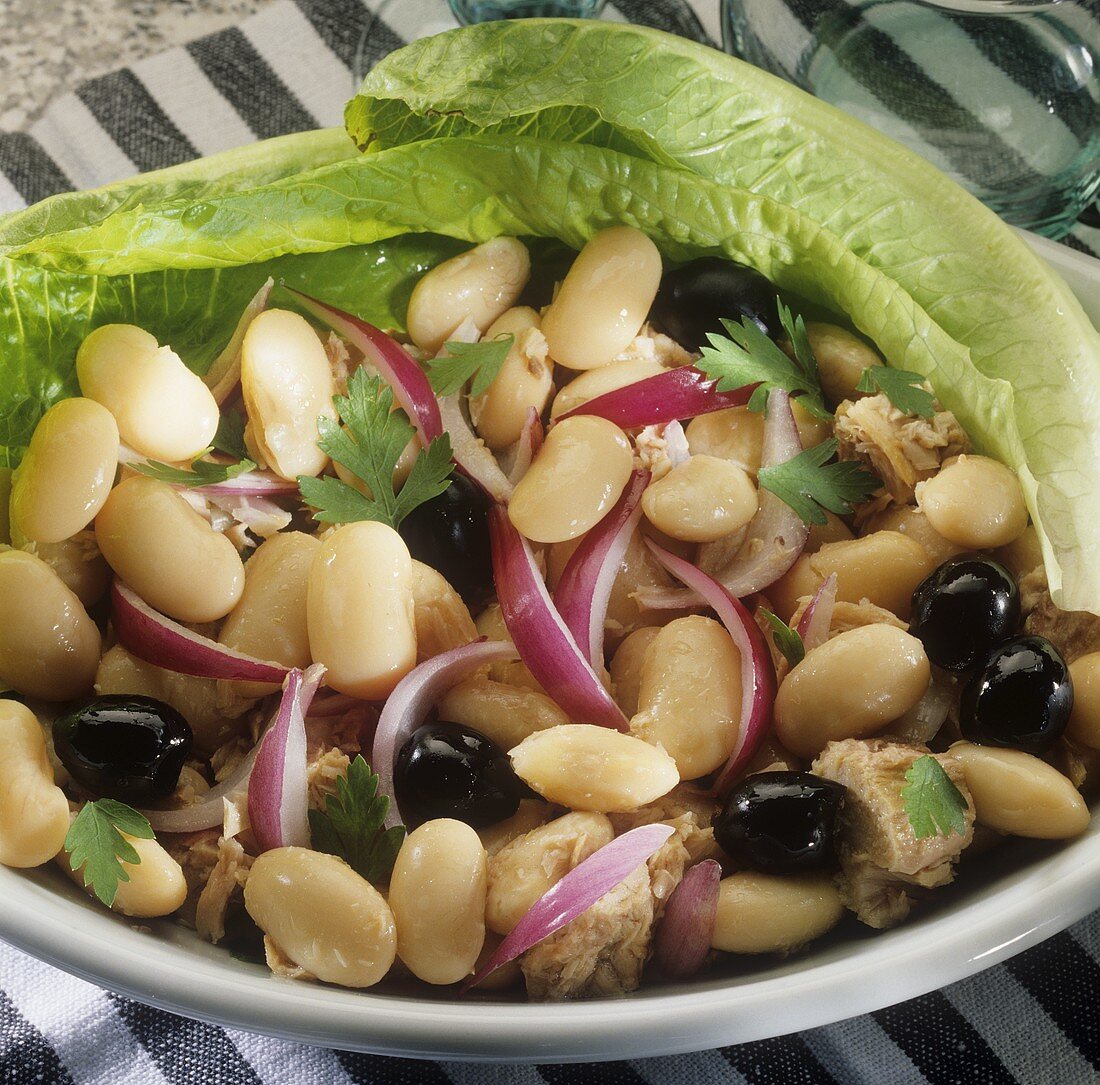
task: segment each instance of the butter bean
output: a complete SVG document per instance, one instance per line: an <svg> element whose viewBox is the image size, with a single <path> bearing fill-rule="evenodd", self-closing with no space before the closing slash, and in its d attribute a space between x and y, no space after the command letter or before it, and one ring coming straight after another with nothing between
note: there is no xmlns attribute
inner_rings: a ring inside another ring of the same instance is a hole
<svg viewBox="0 0 1100 1085"><path fill-rule="evenodd" d="M551 419L555 420L564 414L598 397L657 375L665 371L665 367L654 359L632 359L610 363L597 369L588 370L570 380L556 395L551 410Z"/></svg>
<svg viewBox="0 0 1100 1085"><path fill-rule="evenodd" d="M804 659L789 672L779 688L775 704L775 723L778 739L797 756L811 759L830 741L872 735L913 708L927 690L931 676L930 664L919 641L908 633L883 623L847 630L807 653Z"/></svg>
<svg viewBox="0 0 1100 1085"><path fill-rule="evenodd" d="M1073 707L1066 731L1066 737L1079 744L1094 750L1100 750L1100 651L1077 657L1069 666L1074 695Z"/></svg>
<svg viewBox="0 0 1100 1085"><path fill-rule="evenodd" d="M86 528L102 507L112 487L118 464L119 434L115 419L107 408L90 399L75 398L61 401L47 411L36 427L23 460L14 476L11 495L11 516L13 529L30 541L48 544L61 542Z"/></svg>
<svg viewBox="0 0 1100 1085"><path fill-rule="evenodd" d="M736 743L742 696L739 652L729 635L717 621L699 616L689 616L673 621L658 633L645 652L638 698L639 711L631 720L631 733L663 749L674 759L680 779L693 780L712 772L726 762Z"/></svg>
<svg viewBox="0 0 1100 1085"><path fill-rule="evenodd" d="M711 943L713 948L727 952L744 954L785 953L799 948L827 932L841 920L844 909L838 893L828 874L798 875L771 875L743 870L723 879L720 885L717 917Z"/></svg>
<svg viewBox="0 0 1100 1085"><path fill-rule="evenodd" d="M1018 580L1042 565L1043 559L1037 533L1033 526L1028 526L1020 536L1006 546L998 548L990 555L997 561L1004 565Z"/></svg>
<svg viewBox="0 0 1100 1085"><path fill-rule="evenodd" d="M806 328L810 344L817 361L822 388L828 402L835 406L844 400L856 398L859 394L855 389L867 367L883 366L883 361L874 349L848 330L828 323L808 322Z"/></svg>
<svg viewBox="0 0 1100 1085"><path fill-rule="evenodd" d="M0 700L0 749L4 750L0 763L0 865L21 868L35 867L47 862L61 850L70 825L69 809L64 793L55 784L42 727L33 713L18 701Z"/></svg>
<svg viewBox="0 0 1100 1085"><path fill-rule="evenodd" d="M731 461L754 477L759 469L762 455L764 415L760 412L750 411L746 405L698 416L689 423L685 431L690 451L695 455L708 455ZM828 424L812 415L796 402L791 402L792 411L803 447L808 449L826 439L830 434Z"/></svg>
<svg viewBox="0 0 1100 1085"><path fill-rule="evenodd" d="M884 531L900 533L920 544L926 550L935 566L963 552L964 548L946 539L933 529L924 512L912 506L892 506L867 520L864 535Z"/></svg>
<svg viewBox="0 0 1100 1085"><path fill-rule="evenodd" d="M478 631L463 600L442 574L429 565L413 560L413 599L418 663L445 652L470 643L478 638Z"/></svg>
<svg viewBox="0 0 1100 1085"><path fill-rule="evenodd" d="M1027 526L1028 515L1022 490L1015 473L999 462L983 456L962 455L944 465L937 475L917 486L918 504L928 518L929 523L941 536L965 549L985 549L1006 546L1020 536Z"/></svg>
<svg viewBox="0 0 1100 1085"><path fill-rule="evenodd" d="M414 612L412 559L403 540L392 528L378 522L362 521L339 528L322 545L313 562L308 585L307 608L308 635L314 659L328 667L327 683L342 693L368 700L383 700L416 664L417 646Z"/></svg>
<svg viewBox="0 0 1100 1085"><path fill-rule="evenodd" d="M170 462L189 460L211 445L219 422L218 404L200 377L187 368L179 356L168 347L159 347L155 338L136 326L112 324L95 329L83 342L77 353L76 368L82 394L106 407L114 417L122 440L142 455Z"/></svg>
<svg viewBox="0 0 1100 1085"><path fill-rule="evenodd" d="M532 541L550 543L576 538L596 524L618 500L631 474L633 463L631 447L622 431L611 422L598 417L581 415L562 421L551 430L530 468L515 488L509 508L509 516L516 529Z"/></svg>
<svg viewBox="0 0 1100 1085"><path fill-rule="evenodd" d="M636 737L604 727L585 724L567 724L532 734L510 752L513 768L520 777L547 800L576 811L619 812L634 810L668 793L680 780L675 761L665 752Z"/></svg>
<svg viewBox="0 0 1100 1085"><path fill-rule="evenodd" d="M245 567L245 584L240 600L227 617L218 637L219 643L242 653L290 667L305 668L311 661L307 622L307 585L312 562L321 545L315 537L300 532L288 532L274 535L259 546ZM276 690L274 685L260 683L239 683L238 692L245 697L261 697Z"/></svg>
<svg viewBox="0 0 1100 1085"><path fill-rule="evenodd" d="M931 573L936 563L920 543L898 532L880 531L856 539L823 545L809 560L809 565L819 582L834 572L837 576L837 600L856 603L865 598L874 604L907 619L910 613L913 592L923 579Z"/></svg>
<svg viewBox="0 0 1100 1085"><path fill-rule="evenodd" d="M293 482L299 475L316 476L329 464L329 458L318 446L318 417L333 419L337 416L332 401L335 388L332 372L322 343L308 322L300 315L286 310L270 309L259 314L249 326L242 345L241 362L242 391L249 421L247 435L264 462L278 475Z"/></svg>
<svg viewBox="0 0 1100 1085"><path fill-rule="evenodd" d="M135 918L151 918L169 915L179 909L187 898L187 883L180 864L154 839L135 838L123 832L123 837L132 845L139 858L137 863L121 861L121 865L129 880L119 882L111 908L118 913ZM58 862L78 886L84 887L84 867L73 870L66 852L58 856ZM85 890L92 896L93 890L89 887Z"/></svg>
<svg viewBox="0 0 1100 1085"><path fill-rule="evenodd" d="M28 548L50 567L61 580L77 597L86 608L91 607L102 599L110 583L111 571L99 550L93 530L85 530L58 543L36 544Z"/></svg>
<svg viewBox="0 0 1100 1085"><path fill-rule="evenodd" d="M41 559L22 551L0 552L0 679L21 693L48 701L66 701L87 693L92 686L101 648L100 632L78 599Z"/></svg>
<svg viewBox="0 0 1100 1085"><path fill-rule="evenodd" d="M420 979L435 986L455 983L471 975L484 943L487 884L487 856L478 834L467 824L449 819L437 819L421 825L406 837L397 856L390 882L389 901L398 930L397 953L404 964Z"/></svg>
<svg viewBox="0 0 1100 1085"><path fill-rule="evenodd" d="M251 917L285 956L320 980L352 988L366 988L378 983L387 973L395 960L397 934L393 913L380 893L339 858L299 847L284 847L262 853L253 864L244 891L245 907Z"/></svg>
<svg viewBox="0 0 1100 1085"><path fill-rule="evenodd" d="M552 368L547 359L547 345L540 329L541 321L537 312L529 307L516 307L504 313L485 331L484 340L491 340L510 333L515 338L503 365L484 394L470 400L470 411L479 435L490 449L501 452L519 439L530 410L534 408L541 417L553 387Z"/></svg>
<svg viewBox="0 0 1100 1085"><path fill-rule="evenodd" d="M638 333L656 296L662 272L661 256L653 242L638 230L624 225L601 230L588 241L572 265L551 305L543 317L543 329L553 360L568 368L583 370L596 368L607 364L624 351Z"/></svg>
<svg viewBox="0 0 1100 1085"><path fill-rule="evenodd" d="M744 470L729 461L705 455L697 455L676 466L664 477L650 483L643 495L643 510L650 523L673 538L691 542L711 542L737 531L751 521L758 508L758 496L752 480Z"/></svg>
<svg viewBox="0 0 1100 1085"><path fill-rule="evenodd" d="M573 812L536 828L501 848L489 861L486 909L486 926L499 935L507 935L536 901L578 864L612 840L615 834L609 819L602 814Z"/></svg>
<svg viewBox="0 0 1100 1085"><path fill-rule="evenodd" d="M530 689L503 683L481 675L464 680L452 688L437 705L441 718L478 731L506 750L516 746L531 734L570 722L569 718L548 696Z"/></svg>
<svg viewBox="0 0 1100 1085"><path fill-rule="evenodd" d="M1066 839L1079 835L1090 823L1090 811L1081 796L1069 780L1050 765L1036 757L1018 750L985 747L959 741L950 747L949 753L961 763L967 786L973 799L976 822L993 829L1018 836L1043 839Z"/></svg>
<svg viewBox="0 0 1100 1085"><path fill-rule="evenodd" d="M658 635L659 629L651 626L638 629L628 635L617 648L611 662L610 673L617 702L628 719L638 712L644 661L648 647Z"/></svg>
<svg viewBox="0 0 1100 1085"><path fill-rule="evenodd" d="M514 304L527 282L530 274L530 257L524 245L517 238L497 237L438 265L419 280L410 297L406 321L410 338L420 348L432 354L438 351L464 320L471 319L479 332L483 333Z"/></svg>
<svg viewBox="0 0 1100 1085"><path fill-rule="evenodd" d="M213 529L170 485L141 475L127 479L113 490L96 521L96 538L101 552L113 570L153 608L184 622L210 622L225 616L236 606L243 592L245 579L242 562L230 539Z"/></svg>

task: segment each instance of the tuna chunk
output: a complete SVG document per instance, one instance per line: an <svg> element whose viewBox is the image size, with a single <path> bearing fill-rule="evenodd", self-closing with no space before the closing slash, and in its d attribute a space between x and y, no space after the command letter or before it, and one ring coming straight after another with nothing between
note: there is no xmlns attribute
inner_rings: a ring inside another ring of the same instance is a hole
<svg viewBox="0 0 1100 1085"><path fill-rule="evenodd" d="M651 859L564 928L532 948L520 960L530 999L556 1001L577 998L623 995L638 988L650 952L654 928L673 889L679 884L689 857L679 834L673 836Z"/></svg>
<svg viewBox="0 0 1100 1085"><path fill-rule="evenodd" d="M946 458L968 451L970 444L952 412L937 410L930 420L904 413L893 406L883 393L853 401L845 401L837 408L835 430L841 459L860 460L868 464L883 481L885 489L897 504L912 503L916 484L933 476Z"/></svg>
<svg viewBox="0 0 1100 1085"><path fill-rule="evenodd" d="M1045 637L1054 645L1068 662L1090 653L1100 651L1100 616L1087 612L1062 611L1055 606L1049 592L1045 573L1040 566L1020 580L1021 605L1025 615L1024 629L1028 633Z"/></svg>
<svg viewBox="0 0 1100 1085"><path fill-rule="evenodd" d="M968 801L965 834L938 835L918 840L911 830L901 793L906 784L905 774L916 760L929 752L926 748L879 739L849 740L829 743L812 766L813 773L840 783L848 789L842 809L839 851L841 867L837 884L845 904L868 926L884 928L896 925L908 915L916 889L930 889L950 883L954 876L954 863L973 837L973 807L960 767L949 757L937 755L937 759Z"/></svg>

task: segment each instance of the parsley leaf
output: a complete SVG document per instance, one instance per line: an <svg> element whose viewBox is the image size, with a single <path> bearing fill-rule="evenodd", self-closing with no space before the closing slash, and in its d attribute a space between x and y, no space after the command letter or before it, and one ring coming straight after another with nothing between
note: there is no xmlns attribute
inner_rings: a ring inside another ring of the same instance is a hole
<svg viewBox="0 0 1100 1085"><path fill-rule="evenodd" d="M246 458L236 463L220 464L201 458L212 450L208 448L193 461L189 470L180 468L154 460L132 465L135 470L144 475L171 484L193 487L214 485L227 481L256 468L257 464Z"/></svg>
<svg viewBox="0 0 1100 1085"><path fill-rule="evenodd" d="M109 907L115 902L118 884L131 879L121 863L140 864L140 858L135 848L122 834L141 839L155 839L147 818L125 804L105 798L85 804L71 825L64 844L71 868L77 872L83 867L83 884L91 888L100 901Z"/></svg>
<svg viewBox="0 0 1100 1085"><path fill-rule="evenodd" d="M213 447L218 450L239 460L244 460L248 458L248 452L244 441L245 421L243 415L233 409L220 416L219 423L213 442Z"/></svg>
<svg viewBox="0 0 1100 1085"><path fill-rule="evenodd" d="M822 509L841 515L853 513L853 506L866 500L882 485L876 476L855 461L828 462L836 453L838 441L831 438L780 464L761 468L758 473L758 484L776 495L793 509L805 523L824 525L828 521Z"/></svg>
<svg viewBox="0 0 1100 1085"><path fill-rule="evenodd" d="M910 825L917 840L939 835L946 836L953 832L961 836L965 834L966 828L965 812L970 805L936 758L926 754L915 761L905 775L907 785L901 793Z"/></svg>
<svg viewBox="0 0 1100 1085"><path fill-rule="evenodd" d="M428 360L429 380L434 391L441 396L451 395L460 390L472 377L470 396L478 396L484 393L500 371L514 342L514 335L509 333L490 340L484 340L476 343L448 342L443 346L447 354Z"/></svg>
<svg viewBox="0 0 1100 1085"><path fill-rule="evenodd" d="M817 367L801 317L793 318L788 308L779 300L780 321L791 339L795 356L793 360L748 317L743 316L740 324L723 318L721 322L729 338L708 332L709 346L704 346L696 366L709 377L718 380L718 391L730 391L759 383L749 401L750 410L763 410L770 387L779 387L791 393L806 410L822 419L831 419L832 415L824 405Z"/></svg>
<svg viewBox="0 0 1100 1085"><path fill-rule="evenodd" d="M917 373L885 366L868 366L864 370L856 387L857 391L873 393L880 390L898 410L908 414L915 414L923 418L931 418L934 414L934 396L923 387L924 377Z"/></svg>
<svg viewBox="0 0 1100 1085"><path fill-rule="evenodd" d="M433 440L428 448L420 451L403 486L395 494L392 474L408 441L416 432L403 413L393 410L393 391L388 385L359 368L349 380L347 396L334 396L334 403L346 429L333 419L322 416L318 421L320 448L367 485L369 496L338 479L300 476L298 482L304 500L316 510L313 515L320 522L341 524L363 520L381 521L396 529L412 509L444 492L450 483L453 455L447 433Z"/></svg>
<svg viewBox="0 0 1100 1085"><path fill-rule="evenodd" d="M314 849L344 858L365 880L375 883L388 877L405 834L405 827L397 826L387 830L382 829L389 807L389 798L377 795L378 777L360 754L351 763L345 776L337 780L337 793L327 796L324 811L312 809L308 813Z"/></svg>
<svg viewBox="0 0 1100 1085"><path fill-rule="evenodd" d="M792 668L798 665L805 656L805 647L801 636L796 630L790 627L772 611L763 608L763 613L772 628L775 645L787 660Z"/></svg>

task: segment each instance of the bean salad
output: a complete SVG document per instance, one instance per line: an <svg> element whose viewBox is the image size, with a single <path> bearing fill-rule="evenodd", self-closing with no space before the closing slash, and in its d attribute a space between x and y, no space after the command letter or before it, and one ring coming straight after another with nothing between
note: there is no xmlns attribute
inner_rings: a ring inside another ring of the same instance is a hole
<svg viewBox="0 0 1100 1085"><path fill-rule="evenodd" d="M25 869L52 863L102 904L135 921L165 916L286 979L359 987L416 982L461 997L526 995L536 1001L609 996L719 968L726 955L790 955L843 924L898 925L1004 835L1064 841L1085 831L1091 814L1082 794L1100 770L1100 618L1056 609L1016 473L981 453L919 375L888 367L866 337L743 266L710 257L671 267L643 232L618 225L598 232L560 269L515 237L493 238L427 271L411 292L404 332L384 331L290 288L264 284L214 367L200 377L151 329L110 323L90 332L75 358L80 394L47 410L0 505L0 760L0 864Z"/></svg>

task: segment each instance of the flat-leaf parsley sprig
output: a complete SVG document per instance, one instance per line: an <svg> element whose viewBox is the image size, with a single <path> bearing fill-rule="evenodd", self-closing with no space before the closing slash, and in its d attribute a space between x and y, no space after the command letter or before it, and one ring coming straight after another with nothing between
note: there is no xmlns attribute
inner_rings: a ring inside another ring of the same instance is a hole
<svg viewBox="0 0 1100 1085"><path fill-rule="evenodd" d="M838 440L830 438L777 465L761 468L758 473L758 484L773 493L791 507L805 523L823 525L828 522L824 509L839 515L850 515L854 510L854 506L865 501L881 487L881 481L856 461L832 461L838 447Z"/></svg>
<svg viewBox="0 0 1100 1085"><path fill-rule="evenodd" d="M825 406L817 366L802 317L794 317L781 300L777 299L780 322L792 343L793 359L761 330L753 320L745 315L739 323L722 318L721 322L728 336L708 333L709 346L704 346L696 366L709 377L718 380L717 391L724 392L758 384L748 404L751 410L763 411L769 390L776 387L787 391L798 404L818 418L831 419L832 415Z"/></svg>
<svg viewBox="0 0 1100 1085"><path fill-rule="evenodd" d="M208 447L194 459L189 470L154 460L132 464L134 470L151 478L170 484L192 487L216 485L233 479L256 468L257 464L246 458L234 463L218 463L204 459L213 449Z"/></svg>
<svg viewBox="0 0 1100 1085"><path fill-rule="evenodd" d="M879 391L885 394L894 407L906 414L914 414L923 418L932 418L935 412L935 396L924 387L925 378L917 373L885 366L868 366L864 370L856 387L857 391L872 393Z"/></svg>
<svg viewBox="0 0 1100 1085"><path fill-rule="evenodd" d="M324 811L312 809L308 813L313 845L316 850L342 857L366 880L375 883L389 876L405 834L404 826L382 830L389 806L389 797L377 795L379 778L359 754L350 764L345 776L338 779L336 793L327 796Z"/></svg>
<svg viewBox="0 0 1100 1085"><path fill-rule="evenodd" d="M130 876L121 863L140 865L140 857L133 845L123 834L133 838L154 839L154 833L147 819L137 811L116 800L101 798L84 805L70 826L64 845L71 868L75 871L81 871L84 885L91 888L98 899L108 907L114 905L119 883L130 881Z"/></svg>
<svg viewBox="0 0 1100 1085"><path fill-rule="evenodd" d="M499 373L514 342L514 335L510 333L489 340L483 340L477 343L447 342L439 355L427 361L429 382L438 396L447 396L458 392L467 382L471 380L470 395L475 397L483 394Z"/></svg>
<svg viewBox="0 0 1100 1085"><path fill-rule="evenodd" d="M936 758L928 754L915 760L905 775L907 785L901 793L909 823L917 840L939 835L946 836L954 833L963 836L966 831L966 812L970 804Z"/></svg>
<svg viewBox="0 0 1100 1085"><path fill-rule="evenodd" d="M445 433L419 452L404 484L396 491L392 476L402 453L415 431L403 412L393 410L393 390L382 381L359 368L348 382L348 396L335 396L333 401L344 424L323 416L318 421L321 449L367 485L369 496L336 478L299 476L298 483L304 499L315 510L313 515L319 522L341 524L364 520L380 521L396 529L413 509L444 492L450 483L452 452L449 436Z"/></svg>
<svg viewBox="0 0 1100 1085"><path fill-rule="evenodd" d="M786 659L790 667L796 667L805 657L805 647L801 635L770 610L764 608L762 612L771 628L774 642L776 647Z"/></svg>

